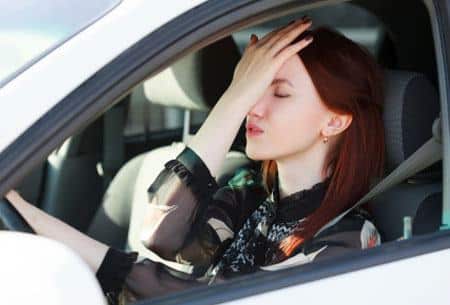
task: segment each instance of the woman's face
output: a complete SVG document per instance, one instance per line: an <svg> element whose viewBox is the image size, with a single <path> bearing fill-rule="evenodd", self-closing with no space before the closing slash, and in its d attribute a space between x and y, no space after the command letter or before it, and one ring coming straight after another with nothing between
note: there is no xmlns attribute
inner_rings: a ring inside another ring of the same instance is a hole
<svg viewBox="0 0 450 305"><path fill-rule="evenodd" d="M254 160L276 160L306 151L322 141L321 129L326 121L330 112L322 102L302 61L299 56L293 56L284 63L277 73L272 84L266 91L263 96L251 109L247 114L246 123L256 124L263 132L256 135L250 135L247 130L246 137L247 141L246 150L247 156Z"/></svg>

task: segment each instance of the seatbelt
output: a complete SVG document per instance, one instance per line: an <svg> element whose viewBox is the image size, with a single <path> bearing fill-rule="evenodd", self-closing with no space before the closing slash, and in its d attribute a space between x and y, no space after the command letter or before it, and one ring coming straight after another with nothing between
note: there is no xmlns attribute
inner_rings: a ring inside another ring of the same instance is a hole
<svg viewBox="0 0 450 305"><path fill-rule="evenodd" d="M335 224L351 211L355 208L371 199L381 193L385 191L438 161L442 159L441 130L440 118L437 118L433 124L433 136L409 157L405 160L387 176L379 182L364 196L354 205L333 219L320 229L314 236L316 236L329 227Z"/></svg>
<svg viewBox="0 0 450 305"><path fill-rule="evenodd" d="M128 96L115 105L104 114L103 137L103 171L104 191L108 187L114 176L122 165L125 157L124 138L123 134L125 123L125 118L124 111L130 96Z"/></svg>

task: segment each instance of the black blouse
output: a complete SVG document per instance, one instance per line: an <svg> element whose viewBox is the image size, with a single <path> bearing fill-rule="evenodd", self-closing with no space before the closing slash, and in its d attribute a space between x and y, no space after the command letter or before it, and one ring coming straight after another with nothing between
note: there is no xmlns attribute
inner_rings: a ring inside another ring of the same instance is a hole
<svg viewBox="0 0 450 305"><path fill-rule="evenodd" d="M149 204L142 231L145 237L142 241L148 250L137 263L138 253L109 248L96 275L106 296L111 304L124 303L157 296L191 287L221 282L235 275L251 272L276 270L328 258L354 250L367 248L380 244L380 237L367 212L361 209L356 210L297 249L294 255L282 262L274 263L279 242L294 231L297 226L320 205L329 184L330 177L308 189L304 189L280 199L277 178L272 192L269 196L262 185L260 175L252 169L242 169L221 189L202 160L192 149L186 147L175 159L168 161L148 190Z"/></svg>

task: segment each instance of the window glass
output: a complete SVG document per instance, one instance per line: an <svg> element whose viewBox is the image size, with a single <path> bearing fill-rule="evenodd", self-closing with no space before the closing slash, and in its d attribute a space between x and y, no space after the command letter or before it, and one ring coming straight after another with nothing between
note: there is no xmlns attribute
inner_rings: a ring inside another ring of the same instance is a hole
<svg viewBox="0 0 450 305"><path fill-rule="evenodd" d="M36 0L18 1L0 0L0 47L2 56L0 58L0 87L1 87L44 55L81 30L102 16L118 4L122 0L103 0L89 1L59 0Z"/></svg>
<svg viewBox="0 0 450 305"><path fill-rule="evenodd" d="M252 33L256 34L260 38L272 30L282 26L287 25L290 21L301 18L302 16L307 15L313 19L313 26L323 25L330 26L349 38L365 46L373 55L378 55L384 39L385 31L380 22L375 16L366 10L356 5L348 3L342 3L336 5L306 10L290 15L275 19L234 33L233 37L242 53L247 44Z"/></svg>
<svg viewBox="0 0 450 305"><path fill-rule="evenodd" d="M184 109L176 107L169 107L151 102L147 98L144 93L142 85L138 85L132 92L130 102L124 133L125 136L134 136L144 134L146 131L151 132L173 129L182 128L184 124ZM190 110L190 122L191 126L201 124L206 118L209 112Z"/></svg>

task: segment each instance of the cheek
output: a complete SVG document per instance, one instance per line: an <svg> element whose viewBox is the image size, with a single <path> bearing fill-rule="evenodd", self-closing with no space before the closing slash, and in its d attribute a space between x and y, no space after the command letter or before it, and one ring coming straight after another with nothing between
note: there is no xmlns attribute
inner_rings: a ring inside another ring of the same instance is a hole
<svg viewBox="0 0 450 305"><path fill-rule="evenodd" d="M273 141L277 143L277 147L283 150L293 151L305 149L314 143L320 135L320 128L324 118L324 113L322 108L315 105L297 104L278 109L279 110L275 117L273 117L273 130L271 127L271 137Z"/></svg>

